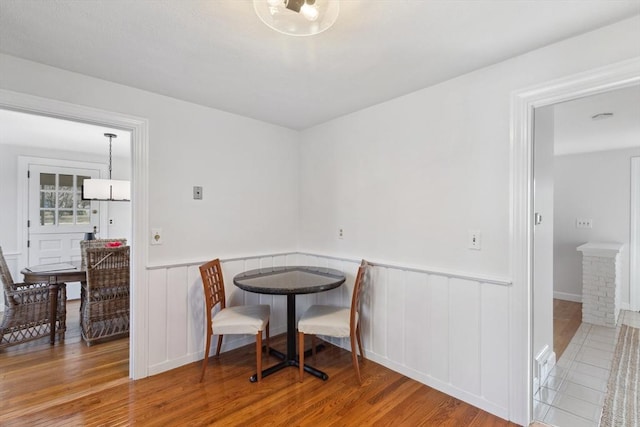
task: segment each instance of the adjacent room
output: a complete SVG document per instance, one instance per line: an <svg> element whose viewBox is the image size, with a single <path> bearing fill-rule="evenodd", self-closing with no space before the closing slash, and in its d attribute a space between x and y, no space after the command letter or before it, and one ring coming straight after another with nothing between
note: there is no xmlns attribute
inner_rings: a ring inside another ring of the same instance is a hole
<svg viewBox="0 0 640 427"><path fill-rule="evenodd" d="M613 130L623 117L640 125L640 4L637 0L562 2L339 0L0 1L0 262L4 293L0 355L0 420L8 425L528 425L535 421L558 426L622 425L620 419L638 422L638 412L619 403L638 396L638 387L625 388L614 373L640 370L632 349L639 341L640 278L640 176L638 130ZM608 131L594 143L595 126Z"/></svg>

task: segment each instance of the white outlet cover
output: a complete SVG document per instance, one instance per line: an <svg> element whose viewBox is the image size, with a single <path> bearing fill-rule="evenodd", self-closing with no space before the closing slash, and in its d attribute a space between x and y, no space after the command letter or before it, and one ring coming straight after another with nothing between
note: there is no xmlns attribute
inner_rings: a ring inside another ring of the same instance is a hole
<svg viewBox="0 0 640 427"><path fill-rule="evenodd" d="M163 244L163 238L162 229L158 228L153 228L152 230L151 228L150 244L153 245L159 245Z"/></svg>

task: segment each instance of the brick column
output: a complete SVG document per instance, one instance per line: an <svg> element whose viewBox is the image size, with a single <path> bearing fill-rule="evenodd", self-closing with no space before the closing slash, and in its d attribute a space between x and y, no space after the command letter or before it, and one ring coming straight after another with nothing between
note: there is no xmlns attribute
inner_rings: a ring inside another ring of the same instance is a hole
<svg viewBox="0 0 640 427"><path fill-rule="evenodd" d="M618 243L587 243L576 248L583 254L582 269L583 284L582 293L583 302L582 311L582 321L588 323L615 328L620 308L620 288L621 274L620 255L623 245Z"/></svg>

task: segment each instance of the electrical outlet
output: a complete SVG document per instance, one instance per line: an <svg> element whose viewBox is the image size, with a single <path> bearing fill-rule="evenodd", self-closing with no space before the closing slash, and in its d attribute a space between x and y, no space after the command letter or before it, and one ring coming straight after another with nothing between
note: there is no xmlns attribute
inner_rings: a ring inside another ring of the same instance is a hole
<svg viewBox="0 0 640 427"><path fill-rule="evenodd" d="M111 217L109 220L109 225L113 225L114 223L114 221Z"/></svg>
<svg viewBox="0 0 640 427"><path fill-rule="evenodd" d="M468 235L468 249L479 250L481 250L481 232L477 230L469 230Z"/></svg>
<svg viewBox="0 0 640 427"><path fill-rule="evenodd" d="M162 233L162 229L158 228L153 228L151 231L151 245L161 245L163 244Z"/></svg>
<svg viewBox="0 0 640 427"><path fill-rule="evenodd" d="M593 220L591 219L577 218L576 221L576 228L593 228Z"/></svg>
<svg viewBox="0 0 640 427"><path fill-rule="evenodd" d="M343 228L339 228L338 231L338 239L344 239L344 232Z"/></svg>
<svg viewBox="0 0 640 427"><path fill-rule="evenodd" d="M193 189L193 199L196 200L202 200L203 196L203 190L202 186L194 186Z"/></svg>

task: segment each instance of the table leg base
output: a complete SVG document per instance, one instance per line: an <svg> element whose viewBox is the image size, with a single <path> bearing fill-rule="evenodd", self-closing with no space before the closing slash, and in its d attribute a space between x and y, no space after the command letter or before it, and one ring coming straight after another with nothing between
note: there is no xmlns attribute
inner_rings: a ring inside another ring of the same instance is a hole
<svg viewBox="0 0 640 427"><path fill-rule="evenodd" d="M262 377L265 377L290 366L297 368L299 367L298 359L288 359L285 354L273 348L269 348L269 354L283 361L262 371ZM309 365L305 364L304 367L304 371L321 379L326 381L329 377L327 374ZM316 352L321 351L325 348L324 344L320 344L316 346ZM312 350L310 349L305 351L305 358L312 356ZM255 374L250 377L250 382L257 382L257 374Z"/></svg>
<svg viewBox="0 0 640 427"><path fill-rule="evenodd" d="M287 367L293 367L297 369L299 366L299 362L296 360L283 360L283 361L262 371L262 376L263 378ZM309 365L305 364L304 367L304 371L321 379L325 381L330 377L326 373L315 368ZM255 374L250 377L250 382L257 382L257 374Z"/></svg>

